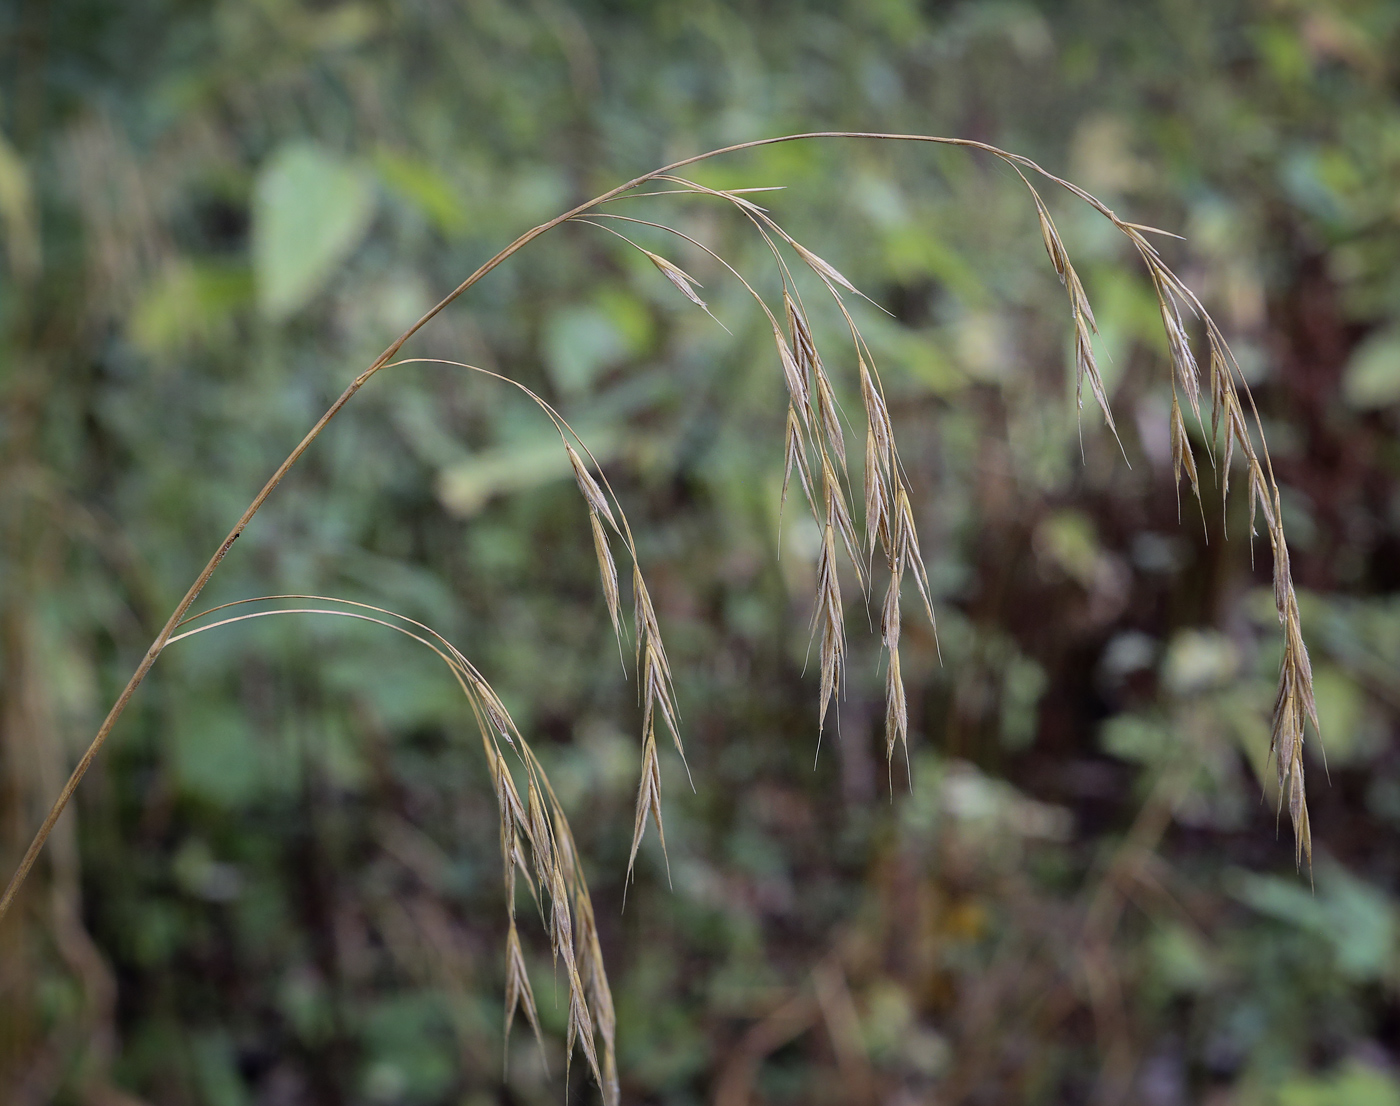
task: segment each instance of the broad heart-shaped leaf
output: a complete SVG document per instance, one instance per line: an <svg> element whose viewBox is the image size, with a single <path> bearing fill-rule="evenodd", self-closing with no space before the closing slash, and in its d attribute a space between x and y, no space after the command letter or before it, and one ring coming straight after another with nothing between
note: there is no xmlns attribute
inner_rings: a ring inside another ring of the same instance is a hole
<svg viewBox="0 0 1400 1106"><path fill-rule="evenodd" d="M315 145L299 143L281 147L264 167L256 183L253 214L253 253L259 306L265 317L282 320L300 310L325 284L332 271L362 240L373 214L374 188L367 175Z"/></svg>

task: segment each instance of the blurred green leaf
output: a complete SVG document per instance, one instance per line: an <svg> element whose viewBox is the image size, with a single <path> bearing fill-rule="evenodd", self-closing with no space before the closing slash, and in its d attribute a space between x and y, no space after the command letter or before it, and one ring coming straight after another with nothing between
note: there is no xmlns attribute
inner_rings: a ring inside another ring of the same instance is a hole
<svg viewBox="0 0 1400 1106"><path fill-rule="evenodd" d="M1354 761L1359 753L1363 755L1369 751L1366 743L1361 741L1366 700L1363 690L1351 677L1333 664L1314 664L1314 696L1321 729L1321 746L1329 763L1345 765Z"/></svg>
<svg viewBox="0 0 1400 1106"><path fill-rule="evenodd" d="M1036 550L1048 562L1085 588L1092 588L1096 579L1102 551L1092 518L1082 511L1066 509L1047 515L1037 526L1034 537Z"/></svg>
<svg viewBox="0 0 1400 1106"><path fill-rule="evenodd" d="M129 335L138 348L151 355L170 355L193 346L210 343L226 336L235 311L250 300L253 289L251 275L246 268L176 262L168 266L141 295L129 319Z"/></svg>
<svg viewBox="0 0 1400 1106"><path fill-rule="evenodd" d="M0 133L0 219L4 229L7 250L12 273L21 279L32 275L40 262L40 239L29 171L22 157L4 135Z"/></svg>
<svg viewBox="0 0 1400 1106"><path fill-rule="evenodd" d="M565 394L578 394L590 390L601 372L624 356L630 349L626 337L604 311L594 306L568 307L554 313L547 324L544 337L544 350L548 367L555 385Z"/></svg>
<svg viewBox="0 0 1400 1106"><path fill-rule="evenodd" d="M388 188L414 205L444 234L457 234L467 226L466 212L458 193L436 167L425 161L394 149L384 147L375 153L374 166L381 179Z"/></svg>
<svg viewBox="0 0 1400 1106"><path fill-rule="evenodd" d="M1136 714L1119 714L1105 722L1101 731L1101 744L1105 751L1123 759L1143 763L1152 763L1180 756L1180 740L1174 728L1164 720L1144 717Z"/></svg>
<svg viewBox="0 0 1400 1106"><path fill-rule="evenodd" d="M259 780L258 752L246 723L238 714L219 710L194 708L177 725L174 741L174 764L182 787L190 794L227 806L239 805L257 794Z"/></svg>
<svg viewBox="0 0 1400 1106"><path fill-rule="evenodd" d="M1215 962L1210 950L1196 931L1177 924L1167 924L1154 933L1149 946L1155 968L1175 992L1203 992L1220 983L1219 965Z"/></svg>
<svg viewBox="0 0 1400 1106"><path fill-rule="evenodd" d="M1239 653L1233 642L1225 635L1216 631L1184 630L1173 637L1167 649L1162 668L1163 679L1168 689L1176 696L1190 696L1228 683L1235 678L1239 669Z"/></svg>
<svg viewBox="0 0 1400 1106"><path fill-rule="evenodd" d="M200 1034L193 1043L195 1067L204 1102L211 1106L243 1106L251 1100L248 1091L238 1071L232 1043L226 1033L217 1030Z"/></svg>
<svg viewBox="0 0 1400 1106"><path fill-rule="evenodd" d="M494 495L531 488L572 475L572 467L557 435L541 433L511 444L480 451L469 459L445 468L439 473L437 489L441 501L448 510L461 518L476 514ZM614 430L590 427L579 430L600 465L615 456L621 445L621 436Z"/></svg>
<svg viewBox="0 0 1400 1106"><path fill-rule="evenodd" d="M1400 1083L1391 1075L1355 1060L1350 1060L1334 1073L1324 1076L1299 1076L1291 1079L1278 1089L1278 1106L1400 1106Z"/></svg>
<svg viewBox="0 0 1400 1106"><path fill-rule="evenodd" d="M254 196L253 219L253 256L260 310L273 321L282 320L302 309L322 288L334 270L362 240L373 214L373 187L364 172L313 144L296 143L280 148L259 173Z"/></svg>
<svg viewBox="0 0 1400 1106"><path fill-rule="evenodd" d="M1343 381L1343 394L1352 406L1363 409L1386 407L1400 402L1400 328L1386 328L1371 335L1356 348L1347 364Z"/></svg>
<svg viewBox="0 0 1400 1106"><path fill-rule="evenodd" d="M1394 977L1396 966L1397 919L1394 904L1384 892L1358 878L1334 862L1318 861L1315 892L1296 879L1236 872L1233 882L1235 895L1258 912L1311 933L1331 945L1338 971L1348 978L1358 980L1387 980Z"/></svg>

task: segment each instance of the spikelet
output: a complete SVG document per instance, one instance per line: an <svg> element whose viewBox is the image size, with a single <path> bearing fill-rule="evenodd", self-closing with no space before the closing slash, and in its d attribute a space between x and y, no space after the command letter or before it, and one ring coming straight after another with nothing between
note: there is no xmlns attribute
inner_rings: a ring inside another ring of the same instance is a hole
<svg viewBox="0 0 1400 1106"><path fill-rule="evenodd" d="M1287 642L1275 703L1270 752L1276 764L1281 803L1286 803L1295 835L1295 860L1300 868L1305 858L1310 866L1312 857L1310 827L1307 810L1302 755L1304 743L1304 718L1309 717L1317 727L1315 711L1312 702L1311 672L1303 666L1307 665L1305 649L1301 657L1293 642L1293 633L1287 632Z"/></svg>
<svg viewBox="0 0 1400 1106"><path fill-rule="evenodd" d="M1072 289L1079 294L1070 298L1076 300L1074 314L1076 377L1076 402L1081 410L1083 405L1082 392L1084 381L1088 381L1093 395L1111 432L1118 440L1118 433L1104 385L1092 346L1092 335L1097 329L1076 275L1070 269L1070 274L1073 278Z"/></svg>
<svg viewBox="0 0 1400 1106"><path fill-rule="evenodd" d="M576 888L576 894L587 893L580 868L575 844L567 820L558 805L551 797L549 814L555 847L556 862L567 886Z"/></svg>
<svg viewBox="0 0 1400 1106"><path fill-rule="evenodd" d="M1069 266L1068 256L1048 210L1033 186L1030 190L1037 208L1039 224L1046 250L1059 278L1064 284Z"/></svg>
<svg viewBox="0 0 1400 1106"><path fill-rule="evenodd" d="M1175 378L1184 390L1198 420L1200 416L1199 399L1199 371L1186 333L1184 321L1175 302L1161 293L1159 284L1159 307L1173 365Z"/></svg>
<svg viewBox="0 0 1400 1106"><path fill-rule="evenodd" d="M579 972L592 1013L598 1036L603 1042L601 1087L606 1106L618 1106L620 1099L615 1050L616 1017L609 985L604 968L592 904L585 888L581 884L574 903L577 924Z"/></svg>
<svg viewBox="0 0 1400 1106"><path fill-rule="evenodd" d="M867 538L867 556L873 555L874 545L884 535L887 542L888 528L888 509L889 491L881 460L878 441L872 428L867 427L864 473L864 487L865 523Z"/></svg>
<svg viewBox="0 0 1400 1106"><path fill-rule="evenodd" d="M642 251L668 281L685 295L692 303L708 311L706 303L699 296L694 289L702 286L699 281L665 258L650 251L643 249Z"/></svg>
<svg viewBox="0 0 1400 1106"><path fill-rule="evenodd" d="M1193 454L1180 406L1174 389L1173 395L1170 420L1170 431L1175 479L1178 489L1184 468L1188 476L1191 487L1199 504L1201 497L1198 476ZM1180 505L1178 497L1178 514L1180 520Z"/></svg>
<svg viewBox="0 0 1400 1106"><path fill-rule="evenodd" d="M597 512L590 509L590 521L596 556L598 562L604 595L611 623L620 648L622 640L622 631L620 617L620 604L617 571L608 540Z"/></svg>
<svg viewBox="0 0 1400 1106"><path fill-rule="evenodd" d="M543 1056L543 1042L534 995L529 979L515 923L513 918L508 928L506 958L506 986L504 1028L505 1067L508 1074L509 1050L509 1040L515 1015L518 1009L522 1010L528 1023L533 1031Z"/></svg>
<svg viewBox="0 0 1400 1106"><path fill-rule="evenodd" d="M610 506L600 487L589 472L575 449L566 441L564 445L581 491L591 510L605 518L616 533L621 534Z"/></svg>
<svg viewBox="0 0 1400 1106"><path fill-rule="evenodd" d="M1022 176L1034 200L1044 245L1057 274L1067 291L1074 328L1076 379L1076 405L1081 411L1083 406L1082 391L1086 380L1108 426L1122 447L1092 345L1092 335L1097 334L1097 326L1090 303L1047 208L1035 188Z"/></svg>
<svg viewBox="0 0 1400 1106"><path fill-rule="evenodd" d="M931 625L937 625L931 601L931 593L926 571L919 547L918 539L907 489L901 483L897 490L894 516L895 538L894 545L895 555L899 564L903 569L911 571Z"/></svg>
<svg viewBox="0 0 1400 1106"><path fill-rule="evenodd" d="M644 738L641 780L639 785L634 822L634 832L629 854L627 880L631 880L636 857L644 835L648 817L654 821L663 851L663 856L667 856L660 800L660 777L654 730L649 728Z"/></svg>
<svg viewBox="0 0 1400 1106"><path fill-rule="evenodd" d="M573 928L568 896L563 884L562 873L554 868L550 873L550 879L541 885L549 888L550 898L549 925L552 950L556 963L563 958L568 975L572 976L576 970L573 946Z"/></svg>
<svg viewBox="0 0 1400 1106"><path fill-rule="evenodd" d="M864 358L860 357L858 361L859 378L863 405L866 412L869 431L874 440L882 473L888 477L893 466L893 432L885 402L874 382Z"/></svg>
<svg viewBox="0 0 1400 1106"><path fill-rule="evenodd" d="M772 329L778 351L786 385L788 389L792 405L797 409L805 427L811 427L811 407L808 386L805 376L800 368L786 339L775 324Z"/></svg>
<svg viewBox="0 0 1400 1106"><path fill-rule="evenodd" d="M668 676L658 655L658 647L655 641L649 637L643 650L645 660L642 669L643 703L643 729L650 729L654 724L654 714L658 709L672 736L678 752L684 755Z"/></svg>
<svg viewBox="0 0 1400 1106"><path fill-rule="evenodd" d="M901 630L901 592L904 571L912 568L925 608L936 631L927 583L906 490L896 474L897 491L893 495L892 517L883 546L889 561L890 578L881 612L880 627L882 647L887 651L886 688L886 747L887 765L891 770L896 745L901 747L908 759L908 713L899 649Z"/></svg>
<svg viewBox="0 0 1400 1106"><path fill-rule="evenodd" d="M471 679L471 688L479 698L480 704L495 731L511 745L514 746L514 726L505 708L492 688L482 680Z"/></svg>
<svg viewBox="0 0 1400 1106"><path fill-rule="evenodd" d="M634 565L633 583L634 597L634 629L637 636L637 647L639 655L645 644L649 643L653 645L655 663L669 685L670 671L659 631L659 626L648 590L639 569Z"/></svg>
<svg viewBox="0 0 1400 1106"><path fill-rule="evenodd" d="M891 652L897 650L901 634L901 612L900 593L902 581L902 566L892 562L889 583L881 614L881 635L882 647Z"/></svg>
<svg viewBox="0 0 1400 1106"><path fill-rule="evenodd" d="M584 987L578 971L574 948L574 935L569 903L570 897L561 871L555 867L549 887L551 904L550 917L551 946L557 963L562 960L569 992L568 1033L566 1047L566 1067L570 1063L576 1042L581 1047L596 1081L602 1086L602 1080L597 1059L593 1023L584 992Z"/></svg>
<svg viewBox="0 0 1400 1106"><path fill-rule="evenodd" d="M1249 517L1251 534L1255 533L1256 506L1263 515L1270 534L1275 529L1276 523L1268 485L1258 458L1253 456L1250 460L1249 475Z"/></svg>
<svg viewBox="0 0 1400 1106"><path fill-rule="evenodd" d="M846 656L843 606L836 565L835 522L830 518L824 531L818 566L817 598L813 618L813 630L821 634L820 655L821 685L819 715L819 733L822 728L830 702L839 689Z"/></svg>
<svg viewBox="0 0 1400 1106"><path fill-rule="evenodd" d="M1091 305L1078 274L1067 262L1065 281L1071 303L1072 313L1083 317L1088 327L1095 334L1099 333Z"/></svg>
<svg viewBox="0 0 1400 1106"><path fill-rule="evenodd" d="M637 660L639 675L639 690L643 705L643 733L651 731L658 708L670 731L677 751L684 761L685 753L681 741L670 670L649 594L639 571L634 568L634 615L637 640Z"/></svg>
<svg viewBox="0 0 1400 1106"><path fill-rule="evenodd" d="M836 284L857 295L867 298L848 280L837 270L826 261L795 241L789 240L792 246L807 265L825 281Z"/></svg>
<svg viewBox="0 0 1400 1106"><path fill-rule="evenodd" d="M824 436L827 448L845 472L847 462L844 438L834 393L804 315L785 288L784 293L784 305L791 343L799 373L805 385L810 387L809 405L813 407L816 421Z"/></svg>
<svg viewBox="0 0 1400 1106"><path fill-rule="evenodd" d="M860 543L855 532L854 525L839 481L825 449L819 449L822 471L823 500L825 509L825 525L832 525L840 535L849 560L862 587L866 586L862 559L859 555Z"/></svg>
<svg viewBox="0 0 1400 1106"><path fill-rule="evenodd" d="M1305 716L1320 735L1321 727L1317 713L1313 687L1313 677L1310 660L1302 637L1296 597L1290 581L1289 592L1289 613L1286 638L1296 671L1296 679L1300 701Z"/></svg>
<svg viewBox="0 0 1400 1106"><path fill-rule="evenodd" d="M834 395L830 382L820 363L815 362L814 373L818 419L825 437L827 446L833 456L837 458L844 473L847 463L844 436Z"/></svg>
<svg viewBox="0 0 1400 1106"><path fill-rule="evenodd" d="M899 470L885 406L861 361L862 391L867 413L866 511L869 549L879 541L888 560L890 579L881 611L880 628L882 646L887 654L886 687L886 742L887 764L891 767L896 746L902 747L908 759L908 725L907 704L899 652L902 580L906 571L912 574L937 641L937 627L931 601L931 593L920 549L909 494Z"/></svg>
<svg viewBox="0 0 1400 1106"><path fill-rule="evenodd" d="M636 636L639 691L643 707L643 753L632 844L628 864L628 880L632 877L635 860L649 817L655 822L669 870L661 812L659 759L655 741L656 716L660 715L671 733L674 745L689 773L680 734L670 670L650 596L640 572L634 565L634 625Z"/></svg>
<svg viewBox="0 0 1400 1106"><path fill-rule="evenodd" d="M1254 450L1237 399L1232 394L1228 413L1225 418L1224 453L1222 463L1223 474L1222 479L1223 499L1228 497L1230 477L1235 443L1239 444L1246 458L1254 459Z"/></svg>
<svg viewBox="0 0 1400 1106"><path fill-rule="evenodd" d="M492 761L492 772L499 808L503 867L503 878L506 890L507 909L513 921L515 914L515 880L517 872L524 876L532 896L536 898L534 885L520 839L521 832L525 832L526 816L508 768L500 754L493 747L487 751Z"/></svg>
<svg viewBox="0 0 1400 1106"><path fill-rule="evenodd" d="M553 835L534 773L530 772L529 777L527 795L528 834L537 877L542 888L551 886L557 869L555 858Z"/></svg>
<svg viewBox="0 0 1400 1106"><path fill-rule="evenodd" d="M804 373L811 374L820 364L820 359L804 314L785 287L783 294L784 310L792 349L799 365Z"/></svg>
<svg viewBox="0 0 1400 1106"><path fill-rule="evenodd" d="M566 1054L571 1059L576 1041L581 1046L595 1080L600 1087L605 1086L599 1065L594 1037L594 1026L584 995L582 983L575 972L570 980Z"/></svg>
<svg viewBox="0 0 1400 1106"><path fill-rule="evenodd" d="M1233 388L1230 374L1224 351L1213 330L1209 334L1209 383L1211 396L1212 424L1212 439L1218 436L1221 417L1228 409L1232 411ZM1227 421L1227 442L1229 434Z"/></svg>
<svg viewBox="0 0 1400 1106"><path fill-rule="evenodd" d="M782 504L786 500L791 474L796 469L809 506L815 506L816 501L812 489L812 481L805 450L803 436L794 405L789 402L785 434L785 459Z"/></svg>
<svg viewBox="0 0 1400 1106"><path fill-rule="evenodd" d="M865 520L868 556L872 554L878 540L889 553L891 514L894 498L891 480L898 480L897 466L894 460L893 433L884 399L875 385L864 357L858 357L858 369L862 400L867 422L865 468Z"/></svg>
<svg viewBox="0 0 1400 1106"><path fill-rule="evenodd" d="M907 709L898 648L889 651L886 679L886 741L887 765L892 762L897 742L903 747L906 757L908 753L908 726Z"/></svg>

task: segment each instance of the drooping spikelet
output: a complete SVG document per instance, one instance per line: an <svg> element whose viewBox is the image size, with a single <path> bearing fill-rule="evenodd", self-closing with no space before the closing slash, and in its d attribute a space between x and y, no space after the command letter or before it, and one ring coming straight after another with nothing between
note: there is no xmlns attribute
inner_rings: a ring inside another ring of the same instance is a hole
<svg viewBox="0 0 1400 1106"><path fill-rule="evenodd" d="M508 928L506 955L506 981L504 1030L506 1066L508 1072L509 1040L516 1010L522 1010L542 1050L543 1044L534 995L529 979L516 925L513 917Z"/></svg>
<svg viewBox="0 0 1400 1106"><path fill-rule="evenodd" d="M1201 495L1197 471L1191 445L1179 403L1174 388L1170 418L1170 432L1175 482L1179 489L1183 468L1186 472L1193 492L1199 503ZM1177 510L1180 517L1179 501Z"/></svg>
<svg viewBox="0 0 1400 1106"><path fill-rule="evenodd" d="M846 643L844 629L844 612L836 562L835 521L829 519L824 530L817 571L817 598L813 616L813 630L820 635L820 656L821 688L819 706L819 732L822 727L831 701L839 688L846 657Z"/></svg>
<svg viewBox="0 0 1400 1106"><path fill-rule="evenodd" d="M620 601L616 566L607 537L597 512L590 510L590 521L596 556L598 563L604 596L612 626L620 648L622 632L620 617Z"/></svg>

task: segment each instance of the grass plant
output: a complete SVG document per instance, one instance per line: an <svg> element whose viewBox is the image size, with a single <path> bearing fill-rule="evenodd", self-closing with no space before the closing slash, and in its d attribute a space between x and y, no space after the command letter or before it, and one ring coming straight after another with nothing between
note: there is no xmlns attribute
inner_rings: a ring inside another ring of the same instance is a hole
<svg viewBox="0 0 1400 1106"><path fill-rule="evenodd" d="M590 226L634 246L690 303L708 312L698 281L673 260L640 244L642 233L666 232L713 259L747 289L771 326L778 369L786 386L783 500L797 481L820 537L811 630L819 661L818 735L842 687L847 662L845 573L852 574L867 601L881 584L879 632L886 670L886 762L908 752L908 714L899 656L906 594L932 624L936 615L910 496L876 361L850 309L860 291L836 268L789 235L759 200L764 189L712 189L682 174L686 166L756 147L802 140L867 140L934 143L987 154L1012 169L1028 189L1051 265L1066 290L1073 337L1077 402L1082 410L1086 388L1115 438L1118 432L1093 345L1098 326L1085 289L1037 183L1047 182L1086 203L1126 236L1151 278L1172 363L1171 446L1177 486L1185 479L1199 504L1202 490L1186 411L1199 427L1226 496L1238 453L1249 503L1251 540L1261 519L1272 556L1274 602L1285 642L1273 717L1271 754L1295 836L1295 863L1312 860L1302 752L1306 728L1318 726L1308 654L1301 632L1280 497L1258 410L1224 334L1196 295L1171 270L1152 241L1164 232L1122 219L1093 195L1019 155L977 141L917 135L819 131L746 142L680 160L635 178L527 231L474 271L358 374L279 466L237 521L156 636L57 797L0 900L2 919L62 812L148 672L167 646L210 630L261 617L321 615L363 620L408 635L445 662L474 713L498 804L507 912L505 1028L520 1014L538 1036L540 1028L516 922L517 880L539 908L557 966L562 961L568 989L568 1056L578 1047L609 1103L618 1101L614 1011L587 884L570 827L543 767L488 680L456 646L424 624L375 606L318 596L286 595L247 599L191 614L193 605L243 531L299 458L360 389L382 370L430 358L399 358L409 340L474 285L541 235L570 221ZM587 444L546 400L517 381L462 362L444 362L520 387L556 428L585 503L608 616L624 656L627 634L616 549L625 553L631 565L631 649L642 708L641 768L628 866L629 878L649 822L664 844L658 741L667 735L685 759L671 667L627 513ZM770 304L736 268L697 239L664 223L617 211L615 202L671 195L726 206L767 245L781 288L781 302ZM830 296L852 343L840 354L819 350L794 270L807 270ZM848 390L860 396L860 415L851 420L837 398ZM848 431L865 437L858 462L849 459ZM834 380L828 365L851 366Z"/></svg>

